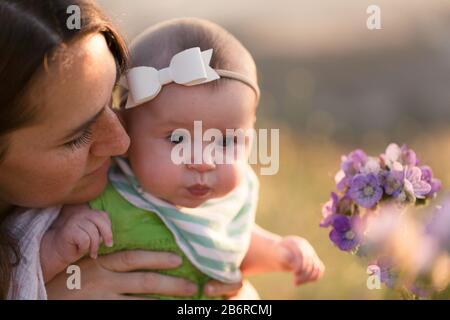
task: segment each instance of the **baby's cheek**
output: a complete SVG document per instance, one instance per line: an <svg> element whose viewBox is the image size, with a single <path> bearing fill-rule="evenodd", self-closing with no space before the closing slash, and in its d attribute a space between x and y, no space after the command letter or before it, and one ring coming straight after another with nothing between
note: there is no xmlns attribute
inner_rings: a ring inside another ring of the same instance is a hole
<svg viewBox="0 0 450 320"><path fill-rule="evenodd" d="M137 178L140 183L147 191L154 192L158 185L163 186L167 178L167 172L165 172L164 167L157 163L148 161L150 162L141 162L138 167L133 168ZM166 176L166 179L163 177Z"/></svg>
<svg viewBox="0 0 450 320"><path fill-rule="evenodd" d="M243 169L237 164L231 165L221 165L218 169L218 183L217 192L220 193L218 196L223 196L235 189L239 185L242 180L243 173Z"/></svg>
<svg viewBox="0 0 450 320"><path fill-rule="evenodd" d="M131 159L133 170L137 178L144 189L146 191L160 197L165 198L175 191L176 184L178 186L179 175L177 167L169 161L163 159L154 154L152 157L147 157L144 162L141 157L139 161L136 161L134 165Z"/></svg>

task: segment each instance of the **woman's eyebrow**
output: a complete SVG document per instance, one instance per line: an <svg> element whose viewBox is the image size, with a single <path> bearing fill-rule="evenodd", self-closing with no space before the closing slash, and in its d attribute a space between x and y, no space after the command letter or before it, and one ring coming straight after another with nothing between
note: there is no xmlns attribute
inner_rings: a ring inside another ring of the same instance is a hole
<svg viewBox="0 0 450 320"><path fill-rule="evenodd" d="M92 124L96 122L96 121L106 109L107 105L105 105L100 111L88 120L76 128L70 131L70 133L66 135L63 139L63 140L67 140L72 137L76 135L76 134L85 130L91 126Z"/></svg>

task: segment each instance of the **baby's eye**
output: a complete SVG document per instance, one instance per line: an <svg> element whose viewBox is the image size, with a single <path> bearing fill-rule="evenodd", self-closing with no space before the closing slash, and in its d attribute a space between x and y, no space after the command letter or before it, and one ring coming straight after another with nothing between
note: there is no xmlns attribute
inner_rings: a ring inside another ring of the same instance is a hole
<svg viewBox="0 0 450 320"><path fill-rule="evenodd" d="M177 144L182 143L182 142L187 140L186 134L185 134L179 130L174 130L171 135L168 136L168 138L173 144Z"/></svg>
<svg viewBox="0 0 450 320"><path fill-rule="evenodd" d="M233 144L233 143L236 144L237 138L238 137L233 136L229 136L227 137L223 137L222 140L219 140L219 144L223 147L227 147Z"/></svg>
<svg viewBox="0 0 450 320"><path fill-rule="evenodd" d="M170 135L169 137L168 135L168 139L171 140L169 141L175 144L179 144L179 143L183 142L184 138L182 135Z"/></svg>

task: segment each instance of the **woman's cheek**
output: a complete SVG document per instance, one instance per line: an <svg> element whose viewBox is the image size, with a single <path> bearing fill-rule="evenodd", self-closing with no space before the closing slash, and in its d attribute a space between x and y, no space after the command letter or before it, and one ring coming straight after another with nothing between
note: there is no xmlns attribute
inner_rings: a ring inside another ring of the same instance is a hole
<svg viewBox="0 0 450 320"><path fill-rule="evenodd" d="M65 200L77 186L80 182L83 176L83 170L79 167L84 165L79 162L73 162L66 158L55 159L54 158L36 160L35 166L30 165L31 170L23 177L27 185L22 187L20 193L23 197L23 203L18 199L17 204L32 207L42 207L54 205Z"/></svg>
<svg viewBox="0 0 450 320"><path fill-rule="evenodd" d="M48 186L56 191L59 189L60 191L67 190L71 190L75 188L81 181L87 172L87 163L85 154L75 155L77 156L67 157L63 157L55 161L51 161L47 166L46 173L43 178L47 183ZM58 163L58 165L54 164Z"/></svg>

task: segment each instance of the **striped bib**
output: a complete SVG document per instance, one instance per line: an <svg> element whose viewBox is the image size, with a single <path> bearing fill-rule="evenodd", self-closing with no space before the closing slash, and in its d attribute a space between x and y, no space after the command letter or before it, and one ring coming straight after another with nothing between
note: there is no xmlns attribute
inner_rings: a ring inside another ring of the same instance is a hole
<svg viewBox="0 0 450 320"><path fill-rule="evenodd" d="M222 282L229 283L241 281L240 265L249 247L252 229L254 224L258 195L259 184L255 174L248 164L244 178L241 184L227 195L221 198L213 199L207 201L197 208L179 208L144 191L133 173L127 160L120 157L115 157L117 166L113 166L109 172L109 179L112 185L119 194L134 206L141 209L151 211L158 215L173 235L178 245L192 263L201 271L209 276Z"/></svg>

